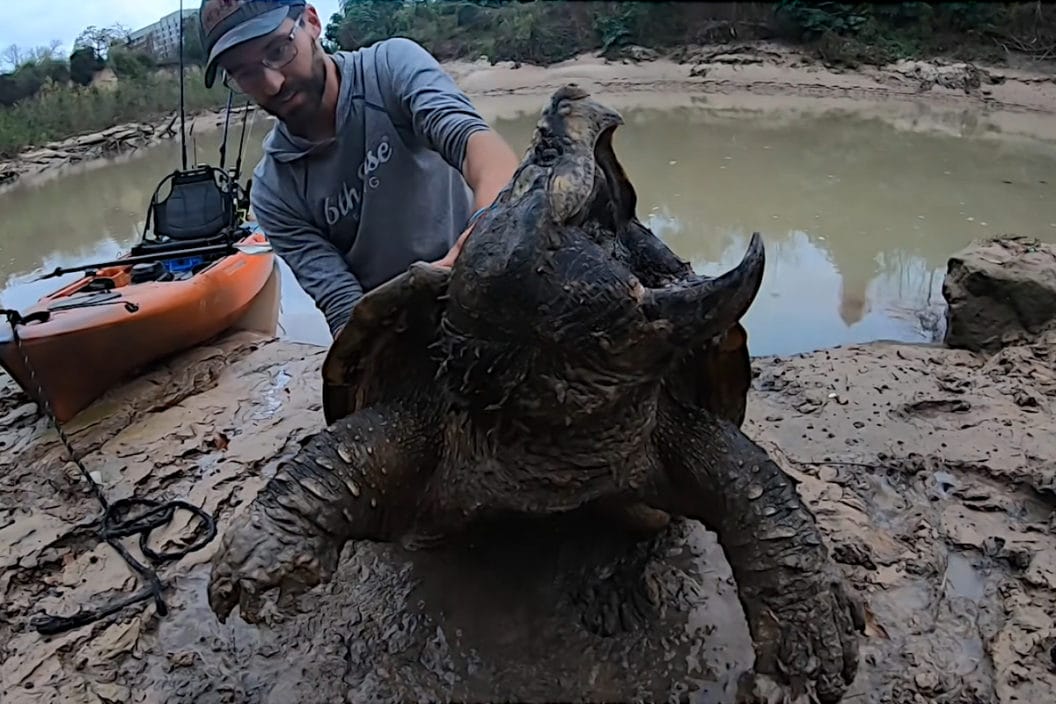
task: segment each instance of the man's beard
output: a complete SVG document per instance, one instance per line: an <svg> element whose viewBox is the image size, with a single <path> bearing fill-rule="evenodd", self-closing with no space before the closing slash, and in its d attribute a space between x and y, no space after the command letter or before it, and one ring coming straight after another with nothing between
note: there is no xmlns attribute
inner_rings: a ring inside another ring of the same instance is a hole
<svg viewBox="0 0 1056 704"><path fill-rule="evenodd" d="M304 127L310 124L318 117L317 112L322 102L326 84L326 62L317 45L312 43L312 69L309 79L296 81L287 80L282 92L271 100L260 105L264 111L284 122L291 131L298 132ZM302 94L306 101L301 105L291 110L284 107L281 102L295 94Z"/></svg>

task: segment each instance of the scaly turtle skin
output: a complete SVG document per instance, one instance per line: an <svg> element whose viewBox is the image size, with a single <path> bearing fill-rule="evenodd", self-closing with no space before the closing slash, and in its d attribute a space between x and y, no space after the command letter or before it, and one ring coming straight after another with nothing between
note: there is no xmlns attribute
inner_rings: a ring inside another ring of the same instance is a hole
<svg viewBox="0 0 1056 704"><path fill-rule="evenodd" d="M581 509L639 513L648 507L699 520L716 532L730 563L756 649L755 673L743 683L742 700L769 702L812 694L825 703L838 701L857 673L859 614L828 556L818 527L786 474L740 428L751 378L745 331L739 322L759 290L765 255L757 233L738 267L715 279L697 275L637 220L635 194L612 149L612 135L623 119L573 85L552 95L516 175L468 240L451 271L419 263L363 298L323 364L326 428L289 460L226 532L213 562L209 593L212 610L224 621L236 604L245 620L259 623L266 593L278 588L281 603L331 577L348 540L420 542L454 536L472 521L510 514L550 514Z"/></svg>

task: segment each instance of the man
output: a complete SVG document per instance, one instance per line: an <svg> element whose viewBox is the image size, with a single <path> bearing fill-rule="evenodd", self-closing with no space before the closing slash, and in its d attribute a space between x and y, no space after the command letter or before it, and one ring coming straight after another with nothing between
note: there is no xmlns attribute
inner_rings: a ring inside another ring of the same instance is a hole
<svg viewBox="0 0 1056 704"><path fill-rule="evenodd" d="M509 145L486 124L472 104L430 54L409 39L393 38L354 52L325 53L321 44L323 27L314 7L303 0L203 0L199 13L207 57L205 83L211 88L220 69L226 86L246 95L279 120L264 142L264 156L255 169L250 207L274 248L322 312L334 337L345 325L357 300L366 292L420 260L451 266L475 219L512 177L519 161Z"/></svg>

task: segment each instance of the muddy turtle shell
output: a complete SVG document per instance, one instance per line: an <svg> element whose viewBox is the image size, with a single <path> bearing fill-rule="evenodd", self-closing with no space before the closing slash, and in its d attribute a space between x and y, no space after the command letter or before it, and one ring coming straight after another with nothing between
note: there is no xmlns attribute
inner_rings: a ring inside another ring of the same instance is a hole
<svg viewBox="0 0 1056 704"><path fill-rule="evenodd" d="M435 383L441 365L431 350L439 334L450 270L420 261L364 296L354 308L349 320L332 344L322 365L324 418L328 425L365 407L423 393L428 387L439 393ZM743 423L752 375L746 329L739 323L705 347L686 351L666 380L668 391L681 402L706 409L738 425Z"/></svg>
<svg viewBox="0 0 1056 704"><path fill-rule="evenodd" d="M421 393L424 386L434 385L438 366L429 348L437 338L443 308L442 304L451 270L416 261L406 270L366 294L355 306L349 320L332 344L322 364L324 417L328 425L365 407L407 397L409 393Z"/></svg>

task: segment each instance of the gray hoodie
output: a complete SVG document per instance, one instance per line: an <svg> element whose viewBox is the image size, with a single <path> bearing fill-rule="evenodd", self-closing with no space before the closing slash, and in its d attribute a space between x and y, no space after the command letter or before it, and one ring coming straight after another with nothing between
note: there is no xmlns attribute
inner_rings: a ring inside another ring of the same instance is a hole
<svg viewBox="0 0 1056 704"><path fill-rule="evenodd" d="M392 38L353 52L338 52L333 55L341 75L334 139L316 144L291 135L280 121L266 138L263 158L255 168L251 199L252 210L276 252L285 260L301 285L324 315L332 334L337 336L361 295L421 260L430 261L443 257L466 226L472 211L472 194L460 172L470 134L489 128L472 104L430 54L410 39Z"/></svg>

